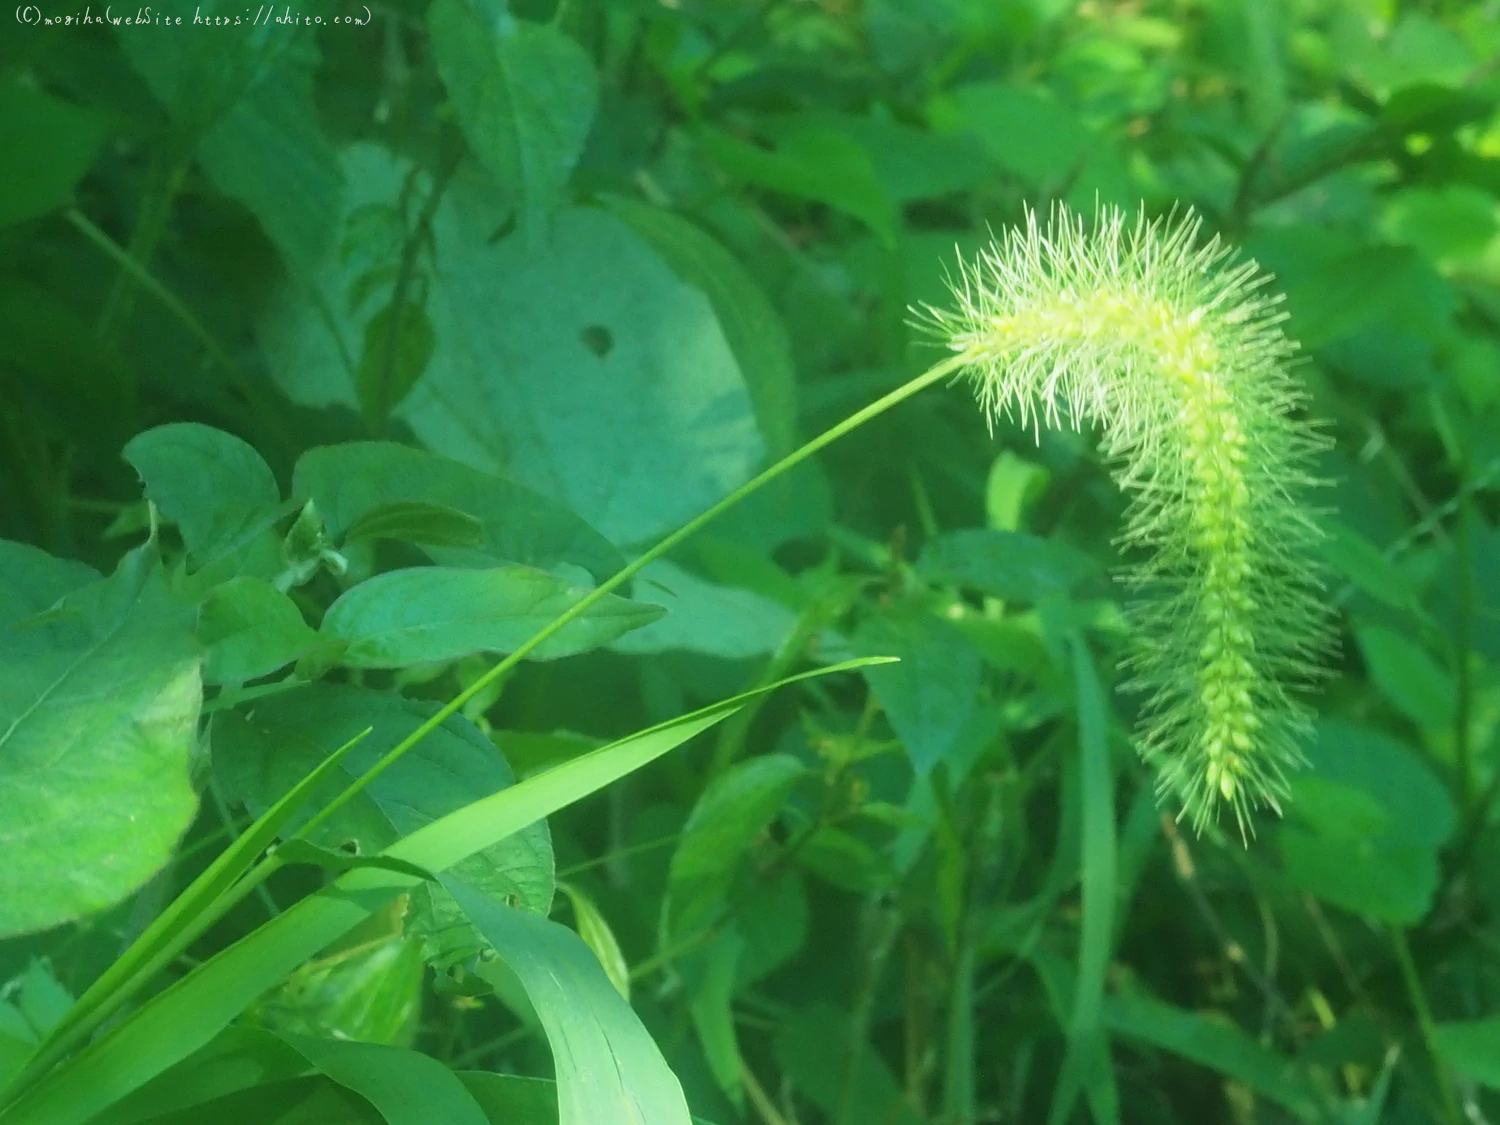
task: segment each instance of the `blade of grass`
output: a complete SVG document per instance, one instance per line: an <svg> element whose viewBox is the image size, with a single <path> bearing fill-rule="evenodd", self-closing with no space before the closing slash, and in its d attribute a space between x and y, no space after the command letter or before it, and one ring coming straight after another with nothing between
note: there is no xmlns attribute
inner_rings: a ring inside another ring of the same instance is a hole
<svg viewBox="0 0 1500 1125"><path fill-rule="evenodd" d="M46 1074L0 1115L2 1125L79 1125L207 1042L268 988L398 894L422 880L388 869L363 868L346 874L229 947L141 1006L130 1018L90 1044L65 1065ZM852 661L798 675L664 723L570 761L441 818L398 842L381 853L438 872L630 773L728 717L765 690L882 661L876 658ZM234 889L241 896L261 872L276 868L272 858L246 876Z"/></svg>
<svg viewBox="0 0 1500 1125"><path fill-rule="evenodd" d="M304 831L311 833L447 718L511 670L536 649L646 567L688 539L727 510L834 441L928 387L954 376L974 360L968 353L961 353L941 362L833 426L742 485L654 545L587 594L483 674L392 749L311 820Z"/></svg>
<svg viewBox="0 0 1500 1125"><path fill-rule="evenodd" d="M226 894L342 760L370 731L369 727L336 750L238 837L144 930L138 939L89 987L39 1045L31 1061L0 1098L0 1105L12 1099L119 1008L141 984L174 959L224 912Z"/></svg>
<svg viewBox="0 0 1500 1125"><path fill-rule="evenodd" d="M1074 632L1067 637L1073 663L1078 714L1082 817L1082 919L1078 973L1065 1059L1048 1116L1049 1125L1060 1125L1067 1120L1080 1091L1084 1092L1097 1125L1116 1125L1119 1119L1118 1095L1111 1067L1108 1038L1102 1022L1103 998L1114 930L1115 882L1117 864L1113 784L1106 733L1104 694L1086 643Z"/></svg>

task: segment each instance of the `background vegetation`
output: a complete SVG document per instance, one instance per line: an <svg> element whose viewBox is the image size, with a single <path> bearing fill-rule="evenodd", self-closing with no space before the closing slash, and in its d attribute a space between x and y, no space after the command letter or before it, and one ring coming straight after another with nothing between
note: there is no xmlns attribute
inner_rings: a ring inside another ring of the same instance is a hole
<svg viewBox="0 0 1500 1125"><path fill-rule="evenodd" d="M934 361L909 308L945 302L944 275L1030 206L1191 208L1278 277L1315 416L1327 421L1325 559L1341 644L1285 820L1261 819L1254 839L1177 827L1131 748L1113 539L1123 506L1086 434L988 429L965 389L927 391L756 495L559 638L560 646L481 693L313 840L366 855L443 814L617 737L807 667L862 653L903 659L764 696L694 743L465 863L484 906L422 884L255 1002L209 1050L100 1121L454 1121L431 1078L423 1105L391 1108L328 1045L351 1040L413 1048L453 1069L579 1081L611 1062L557 1027L609 1011L588 961L572 993L539 992L505 918L548 916L579 932L651 1034L702 1120L773 1125L1016 1122L1475 1122L1500 1120L1500 14L1494 0L759 0L389 0L371 10L308 2L325 26L271 23L219 0L119 25L58 24L65 11L28 9L0 42L0 538L0 665L0 1078L14 1073L67 1009L221 847L333 748L371 724L356 773L593 582L793 447ZM275 872L167 967L175 979L327 881L338 853ZM555 1115L552 1085L489 1087L466 1075L490 1120L528 1124ZM88 658L87 679L38 735L29 679ZM214 1072L212 1050L249 1052L266 1086ZM513 977L474 954L506 939Z"/></svg>

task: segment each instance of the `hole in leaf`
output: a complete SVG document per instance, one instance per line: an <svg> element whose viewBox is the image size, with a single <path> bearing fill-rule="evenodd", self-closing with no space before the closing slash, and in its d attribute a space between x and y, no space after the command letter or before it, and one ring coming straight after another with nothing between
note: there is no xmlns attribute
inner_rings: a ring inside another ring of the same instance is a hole
<svg viewBox="0 0 1500 1125"><path fill-rule="evenodd" d="M592 325L583 329L580 334L580 338L585 346L597 357L601 359L605 358L613 348L614 343L612 334L609 329L601 325Z"/></svg>

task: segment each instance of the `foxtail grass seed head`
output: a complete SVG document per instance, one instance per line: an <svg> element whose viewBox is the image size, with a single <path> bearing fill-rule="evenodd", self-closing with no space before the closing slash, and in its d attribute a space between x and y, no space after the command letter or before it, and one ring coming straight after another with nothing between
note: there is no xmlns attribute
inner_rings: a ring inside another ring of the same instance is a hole
<svg viewBox="0 0 1500 1125"><path fill-rule="evenodd" d="M1102 208L1091 227L1062 207L1043 226L1033 214L961 270L953 285L957 308L925 312L948 346L962 357L988 415L1015 417L1024 427L1093 425L1102 431L1101 449L1130 500L1121 543L1139 560L1123 577L1133 596L1129 611L1135 643L1128 686L1146 693L1138 736L1140 751L1159 771L1159 792L1173 794L1199 830L1227 804L1244 834L1258 805L1280 812L1288 771L1298 766L1309 715L1294 693L1317 675L1329 633L1312 549L1321 534L1306 503L1311 457L1326 441L1296 413L1304 397L1287 368L1295 346L1282 332L1278 298L1264 293L1269 277L1215 239L1199 245L1200 221L1191 215L1157 222Z"/></svg>

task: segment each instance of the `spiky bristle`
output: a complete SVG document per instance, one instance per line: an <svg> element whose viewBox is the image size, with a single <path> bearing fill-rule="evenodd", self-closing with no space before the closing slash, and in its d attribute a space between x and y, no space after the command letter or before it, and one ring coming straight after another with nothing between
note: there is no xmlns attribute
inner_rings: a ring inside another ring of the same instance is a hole
<svg viewBox="0 0 1500 1125"><path fill-rule="evenodd" d="M1270 277L1214 239L1199 246L1200 221L1192 216L1155 222L1102 208L1091 227L1060 206L1044 228L1033 215L962 269L953 286L957 309L926 311L949 347L965 357L982 406L993 416L1015 416L1023 426L1096 424L1103 430L1102 449L1130 500L1122 542L1143 559L1124 576L1135 597L1129 611L1136 638L1130 686L1147 692L1139 732L1140 749L1199 830L1227 803L1245 833L1255 806L1279 809L1309 719L1295 689L1316 677L1328 632L1312 548L1321 534L1306 504L1311 456L1324 443L1314 428L1294 415L1303 398L1287 368L1295 346L1282 332L1278 299L1263 292Z"/></svg>

